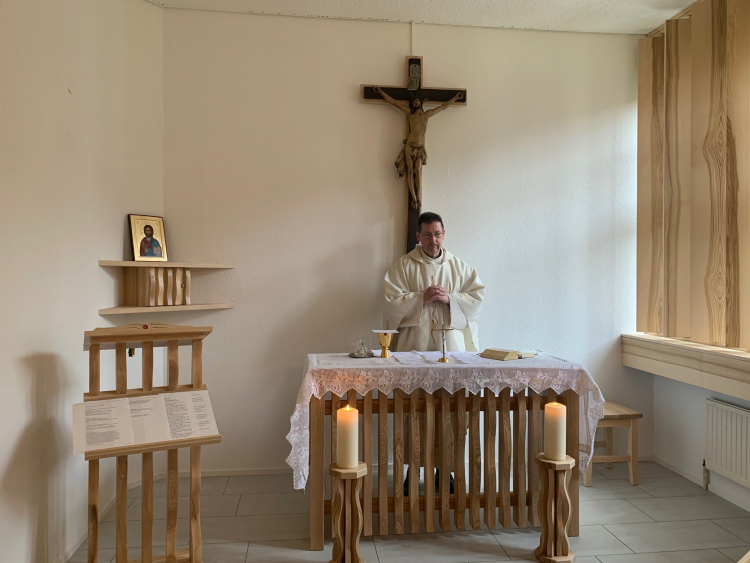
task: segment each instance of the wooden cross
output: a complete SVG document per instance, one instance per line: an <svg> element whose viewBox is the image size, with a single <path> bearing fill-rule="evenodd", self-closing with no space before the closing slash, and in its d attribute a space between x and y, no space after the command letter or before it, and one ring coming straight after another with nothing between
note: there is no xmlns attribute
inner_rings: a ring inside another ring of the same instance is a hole
<svg viewBox="0 0 750 563"><path fill-rule="evenodd" d="M426 152L424 148L424 137L428 118L452 104L465 106L467 102L467 89L423 88L423 58L416 56L406 56L407 87L361 85L361 98L362 102L389 103L397 107L407 114L407 139L404 139L404 148L395 163L400 175L406 175L407 195L407 253L417 245L416 233L419 228L418 219L421 212L421 166L426 162ZM421 104L439 104L437 108L422 112ZM415 121L417 110L422 117ZM415 129L410 126L411 122L416 122ZM410 152L405 155L406 149Z"/></svg>

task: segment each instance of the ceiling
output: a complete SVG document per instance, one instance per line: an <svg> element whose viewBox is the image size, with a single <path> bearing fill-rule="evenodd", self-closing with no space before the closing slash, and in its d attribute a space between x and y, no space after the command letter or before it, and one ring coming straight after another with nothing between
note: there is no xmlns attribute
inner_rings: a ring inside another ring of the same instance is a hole
<svg viewBox="0 0 750 563"><path fill-rule="evenodd" d="M291 16L423 23L489 27L588 32L640 34L647 33L694 2L694 0L146 0L162 7Z"/></svg>

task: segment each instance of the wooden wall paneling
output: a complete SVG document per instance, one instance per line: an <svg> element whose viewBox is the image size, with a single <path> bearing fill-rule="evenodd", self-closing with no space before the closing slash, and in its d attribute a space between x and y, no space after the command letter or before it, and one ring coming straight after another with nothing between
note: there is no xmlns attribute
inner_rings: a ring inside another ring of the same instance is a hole
<svg viewBox="0 0 750 563"><path fill-rule="evenodd" d="M727 65L728 69L727 108L727 205L727 304L726 345L732 347L750 348L750 101L750 19L750 3L745 0L727 0Z"/></svg>
<svg viewBox="0 0 750 563"><path fill-rule="evenodd" d="M689 19L679 19L666 21L664 119L665 123L664 174L664 315L663 332L665 336L690 337L690 216L691 144L691 23Z"/></svg>
<svg viewBox="0 0 750 563"><path fill-rule="evenodd" d="M692 71L691 114L692 161L691 172L691 340L711 344L725 343L726 283L726 93L726 0L705 0L694 5L691 17Z"/></svg>
<svg viewBox="0 0 750 563"><path fill-rule="evenodd" d="M662 333L663 273L663 191L664 157L663 143L664 133L664 36L639 40L638 128L637 167L638 171L637 194L638 198L637 231L637 330L643 332Z"/></svg>

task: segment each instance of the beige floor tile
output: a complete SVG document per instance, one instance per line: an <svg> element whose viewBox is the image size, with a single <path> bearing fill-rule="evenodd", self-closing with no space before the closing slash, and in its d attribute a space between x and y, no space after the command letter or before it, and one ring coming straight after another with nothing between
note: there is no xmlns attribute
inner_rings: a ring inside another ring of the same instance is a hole
<svg viewBox="0 0 750 563"><path fill-rule="evenodd" d="M671 497L694 496L708 496L714 494L705 490L700 486L682 477L674 478L652 479L640 479L638 488L646 492L653 497Z"/></svg>
<svg viewBox="0 0 750 563"><path fill-rule="evenodd" d="M581 481L580 492L580 501L625 499L636 498L652 498L649 493L636 486L631 485L628 480L610 480L599 477L599 479L592 479L592 487L584 487Z"/></svg>
<svg viewBox="0 0 750 563"><path fill-rule="evenodd" d="M98 554L99 556L99 563L111 563L115 557L116 553L115 549L100 549ZM88 553L86 548L75 552L71 558L69 559L67 563L87 563L87 557Z"/></svg>
<svg viewBox="0 0 750 563"><path fill-rule="evenodd" d="M714 522L723 528L746 542L750 543L750 517L745 518L719 519L714 520Z"/></svg>
<svg viewBox="0 0 750 563"><path fill-rule="evenodd" d="M701 550L699 551L681 551L658 553L635 554L629 555L603 556L597 558L603 563L727 563L726 557L716 550Z"/></svg>
<svg viewBox="0 0 750 563"><path fill-rule="evenodd" d="M302 491L291 493L269 493L247 494L242 495L237 512L238 516L248 515L269 514L307 514L309 507L309 497Z"/></svg>
<svg viewBox="0 0 750 563"><path fill-rule="evenodd" d="M661 522L671 522L689 520L703 520L725 518L742 518L750 515L744 510L716 495L707 496L641 499L631 499L629 502L655 520Z"/></svg>
<svg viewBox="0 0 750 563"><path fill-rule="evenodd" d="M116 522L101 522L99 532L99 540L100 548L105 549L116 548ZM127 543L128 547L137 548L141 546L141 521L128 521L127 528ZM166 543L166 520L155 520L153 527L153 546L164 546ZM177 545L187 545L189 538L189 519L178 519L177 524Z"/></svg>
<svg viewBox="0 0 750 563"><path fill-rule="evenodd" d="M226 487L229 477L225 476L217 477L203 477L201 481L201 496L223 495ZM167 479L160 479L154 482L154 498L166 498L167 494ZM190 489L189 478L180 478L178 481L178 497L188 497L190 493ZM128 498L141 498L141 487L139 486L128 490Z"/></svg>
<svg viewBox="0 0 750 563"><path fill-rule="evenodd" d="M248 543L222 543L220 544L208 544L202 546L203 563L245 563L248 546ZM141 548L128 549L128 558L131 560L141 558ZM164 547L159 547L154 549L152 555L164 554ZM188 546L180 546L177 550L187 549Z"/></svg>
<svg viewBox="0 0 750 563"><path fill-rule="evenodd" d="M750 546L742 547L720 549L719 551L727 557L732 561L737 562L743 557L750 552Z"/></svg>
<svg viewBox="0 0 750 563"><path fill-rule="evenodd" d="M594 501L582 501L579 503L580 521L580 525L614 524L619 523L653 522L653 519L648 516L626 500L596 500Z"/></svg>
<svg viewBox="0 0 750 563"><path fill-rule="evenodd" d="M333 544L332 540L326 540L323 551L309 551L309 540L294 540L254 542L249 543L246 563L328 563L331 557ZM378 563L376 551L372 539L362 538L360 544L362 556L367 563Z"/></svg>
<svg viewBox="0 0 750 563"><path fill-rule="evenodd" d="M207 518L202 519L202 527L203 543L256 542L270 540L303 539L309 537L309 523L307 514L289 514L285 515L263 515Z"/></svg>
<svg viewBox="0 0 750 563"><path fill-rule="evenodd" d="M577 554L577 562L579 557L591 557L604 554L610 554L631 553L631 551L611 534L603 526L581 526L579 538L570 538L571 549ZM513 559L535 560L534 551L539 544L540 536L540 529L495 530L494 534L509 556Z"/></svg>
<svg viewBox="0 0 750 563"><path fill-rule="evenodd" d="M102 521L116 521L116 505L114 502L113 504L105 515ZM128 509L136 499L128 497L127 502Z"/></svg>
<svg viewBox="0 0 750 563"><path fill-rule="evenodd" d="M499 561L508 559L507 555L490 531L477 531L475 532L458 532L427 534L413 534L397 536L381 536L375 538L375 545L380 563L414 563L423 561L433 563L460 563L486 561Z"/></svg>
<svg viewBox="0 0 750 563"><path fill-rule="evenodd" d="M666 478L671 478L680 477L676 473L654 462L639 462L638 467L639 479ZM625 461L621 463L613 463L612 469L606 469L603 463L598 463L594 465L594 472L608 479L629 480L629 474L628 466Z"/></svg>
<svg viewBox="0 0 750 563"><path fill-rule="evenodd" d="M669 551L681 551L715 549L740 546L746 543L709 520L698 521L665 522L607 525L607 529L635 553L643 553Z"/></svg>
<svg viewBox="0 0 750 563"><path fill-rule="evenodd" d="M245 494L268 493L290 493L294 492L292 477L289 473L281 475L260 475L238 476L231 476L225 490L225 494Z"/></svg>
<svg viewBox="0 0 750 563"><path fill-rule="evenodd" d="M200 510L202 517L235 516L238 506L240 499L240 495L218 495L210 496L201 496ZM166 498L154 498L153 515L154 520L159 520L166 519ZM141 504L141 499L133 499L133 503L129 506L127 514L128 520L141 520L142 509ZM189 518L190 514L190 504L189 497L180 497L178 500L178 518ZM107 516L108 521L114 519L112 511Z"/></svg>

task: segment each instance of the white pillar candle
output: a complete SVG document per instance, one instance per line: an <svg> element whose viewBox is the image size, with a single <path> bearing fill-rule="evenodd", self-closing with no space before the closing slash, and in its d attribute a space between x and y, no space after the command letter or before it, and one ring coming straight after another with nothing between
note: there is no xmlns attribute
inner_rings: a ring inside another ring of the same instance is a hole
<svg viewBox="0 0 750 563"><path fill-rule="evenodd" d="M344 469L356 468L359 462L358 449L358 410L347 405L337 411L337 466Z"/></svg>
<svg viewBox="0 0 750 563"><path fill-rule="evenodd" d="M545 404L544 437L544 455L547 459L561 461L565 459L566 455L566 409L565 405L555 402Z"/></svg>

